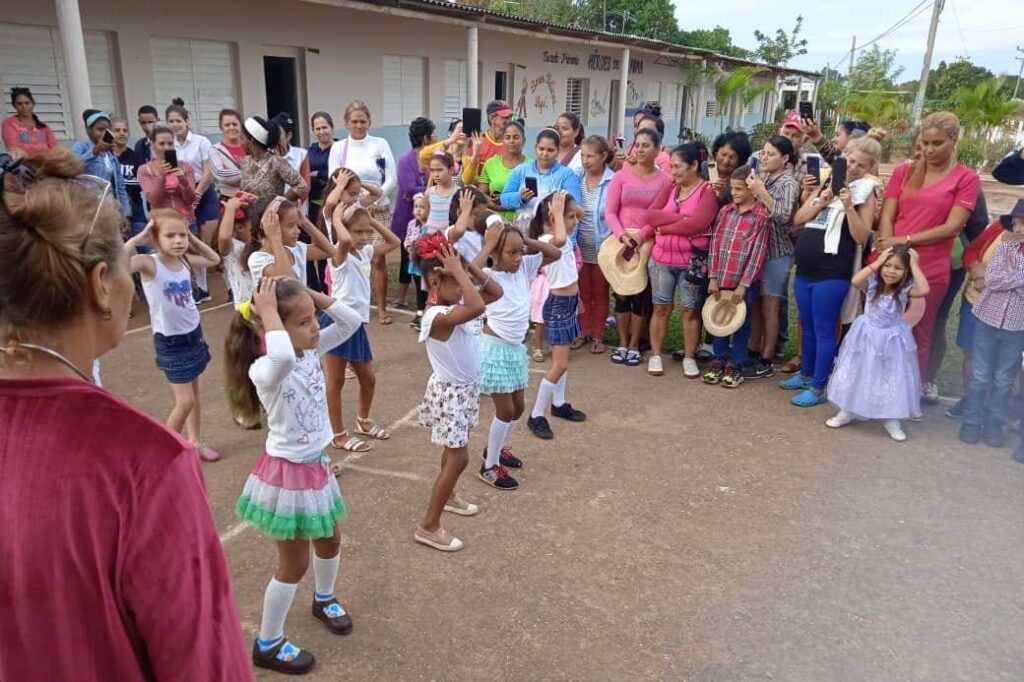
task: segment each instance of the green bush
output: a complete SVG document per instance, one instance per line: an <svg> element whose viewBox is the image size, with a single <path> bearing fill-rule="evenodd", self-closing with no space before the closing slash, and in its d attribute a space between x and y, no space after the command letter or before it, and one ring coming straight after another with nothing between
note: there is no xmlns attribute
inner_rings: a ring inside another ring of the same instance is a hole
<svg viewBox="0 0 1024 682"><path fill-rule="evenodd" d="M750 134L751 147L755 152L762 149L765 143L771 136L775 135L778 129L778 123L770 122L756 124Z"/></svg>
<svg viewBox="0 0 1024 682"><path fill-rule="evenodd" d="M963 140L957 145L958 156L958 160L963 164L976 169L980 167L984 162L985 158L985 151L984 146L973 140Z"/></svg>

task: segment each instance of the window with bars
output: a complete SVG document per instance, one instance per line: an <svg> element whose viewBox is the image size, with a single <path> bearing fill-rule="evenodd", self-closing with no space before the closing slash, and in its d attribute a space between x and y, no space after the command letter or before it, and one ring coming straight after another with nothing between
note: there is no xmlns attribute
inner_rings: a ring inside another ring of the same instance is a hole
<svg viewBox="0 0 1024 682"><path fill-rule="evenodd" d="M662 103L662 116L666 121L676 119L679 115L679 108L681 96L681 85L678 83L665 83L663 90L666 95Z"/></svg>
<svg viewBox="0 0 1024 682"><path fill-rule="evenodd" d="M589 91L589 79L567 78L566 103L565 111L573 113L579 116L583 125L587 124L588 103Z"/></svg>
<svg viewBox="0 0 1024 682"><path fill-rule="evenodd" d="M424 114L425 110L425 84L426 58L389 55L382 55L382 62L382 125L408 125L409 121Z"/></svg>
<svg viewBox="0 0 1024 682"><path fill-rule="evenodd" d="M460 118L467 99L467 62L463 60L444 60L444 120L446 124L451 121Z"/></svg>
<svg viewBox="0 0 1024 682"><path fill-rule="evenodd" d="M152 55L153 79L157 107L160 111L176 97L183 99L190 116L190 128L197 133L215 134L219 132L219 112L225 108L237 109L236 85L238 73L232 44L228 42L199 40L153 36L150 41Z"/></svg>
<svg viewBox="0 0 1024 682"><path fill-rule="evenodd" d="M708 100L706 103L705 113L705 117L713 117L717 116L717 102L713 100Z"/></svg>

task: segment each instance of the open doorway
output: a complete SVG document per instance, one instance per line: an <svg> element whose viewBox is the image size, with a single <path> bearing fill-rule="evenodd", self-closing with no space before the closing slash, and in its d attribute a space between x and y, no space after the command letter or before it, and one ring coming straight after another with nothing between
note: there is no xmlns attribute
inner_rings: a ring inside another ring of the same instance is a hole
<svg viewBox="0 0 1024 682"><path fill-rule="evenodd" d="M281 112L288 112L297 122L297 132L299 138L305 126L301 125L299 116L297 60L292 57L264 56L264 77L265 81L267 116L272 117Z"/></svg>

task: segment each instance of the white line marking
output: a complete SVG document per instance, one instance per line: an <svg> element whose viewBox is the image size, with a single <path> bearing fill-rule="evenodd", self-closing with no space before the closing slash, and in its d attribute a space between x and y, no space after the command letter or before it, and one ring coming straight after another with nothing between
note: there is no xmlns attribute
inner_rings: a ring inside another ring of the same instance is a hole
<svg viewBox="0 0 1024 682"><path fill-rule="evenodd" d="M219 537L221 543L225 544L229 541L243 532L250 527L249 522L240 522L223 533Z"/></svg>
<svg viewBox="0 0 1024 682"><path fill-rule="evenodd" d="M234 305L230 302L220 304L199 310L201 315L210 312L221 309L225 307ZM151 329L151 325L147 325L129 330L125 334L126 336L135 333Z"/></svg>
<svg viewBox="0 0 1024 682"><path fill-rule="evenodd" d="M345 469L359 472L419 482L429 482L429 479L423 476L409 472L403 471L398 471L374 468L350 463L346 463Z"/></svg>

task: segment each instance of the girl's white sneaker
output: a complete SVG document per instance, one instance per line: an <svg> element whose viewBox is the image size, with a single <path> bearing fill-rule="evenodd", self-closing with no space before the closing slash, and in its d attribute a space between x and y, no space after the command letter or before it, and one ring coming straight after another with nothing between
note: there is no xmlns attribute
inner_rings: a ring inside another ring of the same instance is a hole
<svg viewBox="0 0 1024 682"><path fill-rule="evenodd" d="M887 420L883 423L885 429L893 440L898 442L902 442L906 440L906 435L902 428L900 421L895 419Z"/></svg>
<svg viewBox="0 0 1024 682"><path fill-rule="evenodd" d="M835 416L826 420L825 425L831 428L840 428L849 424L854 420L854 415L844 410L840 410Z"/></svg>

